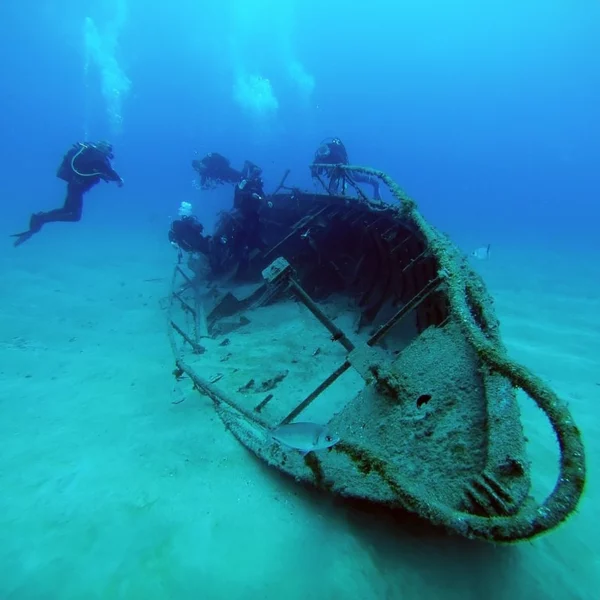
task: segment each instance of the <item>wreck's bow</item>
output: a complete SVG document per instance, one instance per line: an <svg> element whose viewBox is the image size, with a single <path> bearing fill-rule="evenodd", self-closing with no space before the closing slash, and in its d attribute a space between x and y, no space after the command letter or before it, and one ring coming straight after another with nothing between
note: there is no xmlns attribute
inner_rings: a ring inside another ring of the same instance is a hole
<svg viewBox="0 0 600 600"><path fill-rule="evenodd" d="M361 171L380 178L399 202L399 207L357 199L292 191L271 196L272 208L264 216L263 247L245 266L243 283L224 278L223 272L235 272L235 257L218 255L219 264L234 268L221 269L210 285L176 266L170 308L170 335L179 375L186 373L200 392L211 397L221 418L238 439L269 464L299 479L336 493L406 509L462 535L494 541L516 541L530 538L558 525L573 512L582 493L585 477L584 451L580 435L566 406L545 383L506 355L486 287L454 245L425 221L415 206L385 173L359 167L343 167L348 183L353 186L352 172ZM560 444L560 473L555 489L540 505L529 499L531 477L515 390L523 389L548 416ZM304 455L279 445L269 432L306 415L327 424L341 440L329 449ZM306 341L319 330L328 334L320 347L306 349ZM259 348L243 344L254 331L265 341ZM226 234L235 235L235 222L222 221ZM276 337L284 352L270 349Z"/></svg>

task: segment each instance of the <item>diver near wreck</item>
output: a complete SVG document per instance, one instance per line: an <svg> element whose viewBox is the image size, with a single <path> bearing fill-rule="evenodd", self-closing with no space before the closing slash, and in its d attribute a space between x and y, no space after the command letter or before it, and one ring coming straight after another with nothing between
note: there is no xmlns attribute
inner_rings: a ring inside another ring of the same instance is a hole
<svg viewBox="0 0 600 600"><path fill-rule="evenodd" d="M232 168L228 159L214 151L202 159L192 161L192 167L200 174L200 189L212 189L221 184L235 184L232 210L223 212L217 224L214 236L203 236L204 227L191 213L183 204L180 208L179 218L172 222L169 232L169 241L175 246L188 253L199 252L209 257L213 272L219 272L237 264L237 275L242 275L256 251L264 250L266 245L262 237L261 213L267 208L271 208L272 204L265 196L262 169L250 161L246 160L241 171Z"/></svg>
<svg viewBox="0 0 600 600"><path fill-rule="evenodd" d="M102 180L106 182L116 182L120 188L123 184L123 179L112 167L110 162L114 157L112 145L104 140L96 143L84 142L78 142L65 154L55 176L67 182L67 195L62 207L46 212L33 213L30 218L28 230L11 236L16 238L14 246L19 246L41 230L44 225L51 222L76 222L80 220L82 215L84 194Z"/></svg>
<svg viewBox="0 0 600 600"><path fill-rule="evenodd" d="M240 267L242 271L250 260L253 251L261 251L265 249L266 245L261 235L262 231L261 214L265 208L272 208L272 203L265 198L264 187L262 176L262 169L249 161L245 161L242 173L242 178L236 187L234 193L234 211L232 216L240 225L234 241L236 248L236 254L240 261Z"/></svg>
<svg viewBox="0 0 600 600"><path fill-rule="evenodd" d="M183 251L189 253L198 253L208 254L210 250L210 236L203 236L204 227L195 215L192 214L192 205L187 202L182 202L178 210L178 218L172 221L168 234L168 239L172 245L179 248Z"/></svg>
<svg viewBox="0 0 600 600"><path fill-rule="evenodd" d="M194 159L192 162L192 168L199 174L200 182L200 189L204 190L215 189L218 185L229 184L236 184L240 182L242 178L242 172L231 167L229 159L216 152L210 152L201 159Z"/></svg>
<svg viewBox="0 0 600 600"><path fill-rule="evenodd" d="M336 194L345 193L348 181L356 183L365 183L371 185L373 189L373 198L376 200L381 200L379 182L377 178L363 173L357 172L348 173L341 168L329 167L318 165L350 165L347 149L339 138L335 137L328 140L323 140L315 153L311 172L311 177L324 176L330 179L327 188L329 193L334 195Z"/></svg>
<svg viewBox="0 0 600 600"><path fill-rule="evenodd" d="M198 173L200 182L199 186L201 190L215 189L219 185L231 184L236 186L234 197L234 208L246 213L253 211L252 206L256 203L251 200L253 195L264 197L262 174L262 169L250 161L245 159L241 172L231 166L229 159L217 152L210 152L201 159L192 160L192 168Z"/></svg>

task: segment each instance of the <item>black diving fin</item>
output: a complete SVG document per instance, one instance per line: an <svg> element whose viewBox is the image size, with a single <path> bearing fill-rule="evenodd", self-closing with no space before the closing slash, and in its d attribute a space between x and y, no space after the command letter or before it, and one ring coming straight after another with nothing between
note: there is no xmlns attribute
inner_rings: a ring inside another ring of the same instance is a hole
<svg viewBox="0 0 600 600"><path fill-rule="evenodd" d="M28 230L21 233L13 234L10 236L17 239L13 243L14 248L19 246L30 239L37 231Z"/></svg>
<svg viewBox="0 0 600 600"><path fill-rule="evenodd" d="M14 248L19 246L30 239L34 234L40 231L44 222L43 217L44 213L33 213L30 218L29 229L23 232L11 235L11 237L15 237L16 239L13 244Z"/></svg>

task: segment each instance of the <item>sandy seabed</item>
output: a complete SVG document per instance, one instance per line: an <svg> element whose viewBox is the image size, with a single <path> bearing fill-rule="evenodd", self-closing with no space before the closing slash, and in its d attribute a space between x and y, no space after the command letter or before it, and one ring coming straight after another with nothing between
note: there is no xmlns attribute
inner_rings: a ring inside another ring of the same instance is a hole
<svg viewBox="0 0 600 600"><path fill-rule="evenodd" d="M540 249L496 248L491 260L478 265L495 298L505 340L512 356L535 370L567 400L585 438L588 461L588 484L577 514L557 530L530 543L504 547L408 530L389 519L342 506L328 497L300 487L262 465L225 430L208 400L200 396L173 405L173 361L166 335L166 320L160 302L168 293L174 254L162 233L107 238L82 226L58 226L43 232L15 251L8 242L1 250L0 353L0 600L195 599L378 600L382 599L597 600L600 596L600 491L597 478L600 449L600 273L592 256L550 254ZM523 398L521 405L535 471L534 488L541 495L553 486L558 450L546 420L530 399Z"/></svg>

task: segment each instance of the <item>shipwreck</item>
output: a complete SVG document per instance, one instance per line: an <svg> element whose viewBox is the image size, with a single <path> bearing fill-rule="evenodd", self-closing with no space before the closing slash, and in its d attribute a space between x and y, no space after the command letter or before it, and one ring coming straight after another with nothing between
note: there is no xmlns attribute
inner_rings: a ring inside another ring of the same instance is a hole
<svg viewBox="0 0 600 600"><path fill-rule="evenodd" d="M565 403L536 375L510 358L502 342L499 324L486 285L452 241L425 221L415 204L384 172L362 167L332 165L347 182L348 196L285 187L285 178L269 199L271 208L261 217L266 247L253 253L240 279L235 256L220 248L218 256L181 255L174 269L168 308L169 336L175 359L175 377L188 379L199 393L209 396L226 427L247 448L272 467L333 494L367 501L412 513L461 536L497 542L518 542L555 528L575 510L585 485L585 455L580 433ZM549 418L560 448L560 473L553 490L541 503L531 499L531 474L516 390L521 388ZM325 425L340 441L323 450L302 452L279 443L272 432L295 421ZM351 178L356 170L378 177L391 193L395 204L370 201ZM214 236L236 236L236 219L233 213L224 215Z"/></svg>

